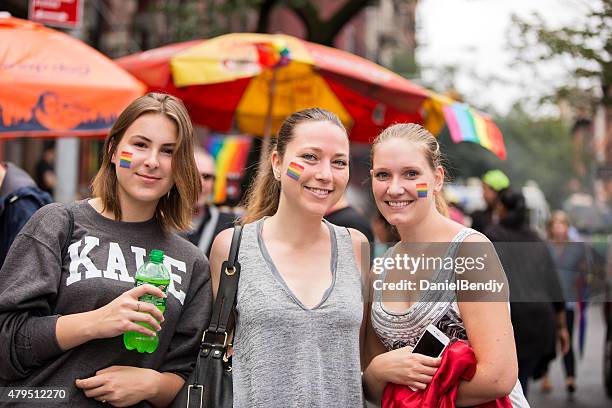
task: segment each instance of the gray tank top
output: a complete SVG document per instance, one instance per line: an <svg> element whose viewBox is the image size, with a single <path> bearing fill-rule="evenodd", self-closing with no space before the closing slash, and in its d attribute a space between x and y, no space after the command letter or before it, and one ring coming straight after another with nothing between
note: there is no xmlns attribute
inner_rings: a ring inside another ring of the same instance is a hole
<svg viewBox="0 0 612 408"><path fill-rule="evenodd" d="M381 291L375 291L371 313L371 323L375 333L388 350L404 347L414 347L427 326L433 324L450 338L455 338L467 340L467 334L460 314L455 291L428 291L422 294L421 299L404 312L394 312L384 308ZM446 256L454 258L462 242L470 235L481 233L469 228L464 228L452 239ZM520 382L518 380L509 397L514 408L530 408L524 395ZM434 276L434 282L455 281L455 273L453 269L448 269L441 268ZM395 247L392 247L384 256L392 257ZM385 281L386 271L382 272L382 280Z"/></svg>
<svg viewBox="0 0 612 408"><path fill-rule="evenodd" d="M234 408L275 407L363 407L359 345L359 334L363 312L361 280L348 230L326 222L331 236L331 260L332 284L325 292L319 304L311 309L306 308L292 292L276 268L262 240L263 219L244 226L239 256L241 268L237 299L233 365Z"/></svg>

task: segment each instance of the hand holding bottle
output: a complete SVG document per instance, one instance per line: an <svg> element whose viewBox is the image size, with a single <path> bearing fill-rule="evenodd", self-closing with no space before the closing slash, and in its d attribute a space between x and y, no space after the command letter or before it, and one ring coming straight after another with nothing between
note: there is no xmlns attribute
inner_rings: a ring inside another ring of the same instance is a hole
<svg viewBox="0 0 612 408"><path fill-rule="evenodd" d="M135 277L135 283L136 287L153 285L165 294L170 283L170 274L163 264L164 252L160 250L152 250L148 261L143 264L137 271ZM143 335L142 331L138 330L133 331L128 331L124 333L124 345L129 350L136 350L141 353L153 353L157 348L160 340L155 336ZM161 313L165 312L166 304L165 295L161 296L145 294L139 298L140 302L155 308ZM144 321L139 324L148 329L154 329L159 330L156 326L149 325Z"/></svg>
<svg viewBox="0 0 612 408"><path fill-rule="evenodd" d="M56 337L59 345L63 350L67 350L94 339L109 338L124 334L124 345L130 350L135 348L140 352L147 352L152 353L157 347L159 340L156 334L161 328L160 323L164 321L163 313L166 305L166 292L170 282L170 275L163 265L163 251L153 250L149 260L143 264L136 274L136 287L125 292L106 305L92 311L61 316L57 319L56 330Z"/></svg>
<svg viewBox="0 0 612 408"><path fill-rule="evenodd" d="M148 324L151 328L158 331L161 330L160 322L164 320L162 312L155 306L151 303L140 301L139 298L148 294L157 297L165 297L166 295L158 288L152 285L145 284L134 288L125 292L108 304L91 312L95 315L95 338L105 338L114 337L130 331L140 333L147 336L156 336L156 333L143 325L138 324L139 322Z"/></svg>

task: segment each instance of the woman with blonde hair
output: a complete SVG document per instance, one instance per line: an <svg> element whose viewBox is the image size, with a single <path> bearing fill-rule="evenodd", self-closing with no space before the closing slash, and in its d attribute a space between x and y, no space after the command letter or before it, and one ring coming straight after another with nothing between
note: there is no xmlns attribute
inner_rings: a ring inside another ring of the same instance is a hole
<svg viewBox="0 0 612 408"><path fill-rule="evenodd" d="M528 406L517 381L517 360L509 311L505 277L494 248L483 235L448 218L446 205L442 196L445 173L438 142L426 129L416 124L397 124L386 129L374 140L371 153L372 167L371 173L373 193L377 207L388 222L397 228L401 241L387 252L385 261L399 259L404 256L422 258L423 264L409 271L403 264L383 262L387 267L381 272L371 276L371 281L379 283L368 287L383 288L374 292L367 326L364 383L369 400L380 402L386 383L392 383L409 386L416 390L423 390L429 385L442 359L411 352L419 338L431 323L449 338L466 339L473 349L477 361L475 375L470 381L459 382L456 402L457 406L470 406L492 401L509 394L514 406ZM478 293L447 289L427 289L418 284L414 290L392 291L392 285L406 280L442 284L455 281L460 278L477 284L491 280L502 284L503 290L499 293ZM478 259L485 264L482 270L459 270L459 259ZM430 258L435 261L425 263ZM435 262L439 258L443 263Z"/></svg>
<svg viewBox="0 0 612 408"><path fill-rule="evenodd" d="M4 345L0 352L0 377L11 387L55 387L66 392L44 401L49 406L99 406L99 402L120 406L166 406L172 401L191 370L191 363L196 356L202 330L209 320L211 292L208 262L198 249L173 232L187 229L200 186L193 155L193 129L185 107L179 99L168 95L151 93L135 100L121 113L105 141L101 167L93 183L94 198L68 204L51 204L38 211L20 233L10 250L0 274L0 342ZM166 305L163 315L153 304L139 300L143 296L166 297L159 287L146 284L134 288L134 273L154 248L165 252L164 263L173 277L167 291ZM159 338L157 350L150 354L128 351L123 344L124 332L134 332ZM29 402L23 399L22 405L29 406Z"/></svg>
<svg viewBox="0 0 612 408"><path fill-rule="evenodd" d="M336 226L324 220L324 215L342 197L349 178L349 143L346 130L336 115L323 109L311 108L291 114L281 125L276 142L266 161L266 168L249 191L238 260L241 266L237 297L235 334L233 342L233 402L235 407L363 407L359 345L361 324L364 309L361 294L361 270L367 270L369 249L365 236L356 230ZM233 231L225 230L215 239L211 253L211 269L214 292L218 290L222 262L227 258Z"/></svg>

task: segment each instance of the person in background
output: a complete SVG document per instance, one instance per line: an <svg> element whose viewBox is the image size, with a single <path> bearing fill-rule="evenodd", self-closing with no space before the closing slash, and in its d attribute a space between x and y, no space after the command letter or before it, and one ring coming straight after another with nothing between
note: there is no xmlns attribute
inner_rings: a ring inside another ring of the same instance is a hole
<svg viewBox="0 0 612 408"><path fill-rule="evenodd" d="M448 216L450 219L463 225L469 225L469 222L466 222L465 212L460 203L457 195L448 189L446 187L444 190L444 197L447 202L448 208Z"/></svg>
<svg viewBox="0 0 612 408"><path fill-rule="evenodd" d="M519 379L527 396L529 381L544 374L544 369L555 356L557 341L564 354L569 348L569 337L566 326L563 294L552 256L546 244L528 224L526 202L522 193L506 189L500 193L496 209L496 216L499 220L499 224L492 224L485 230L485 234L496 246L502 264L507 276L510 290L511 316L515 336L519 370Z"/></svg>
<svg viewBox="0 0 612 408"><path fill-rule="evenodd" d="M55 145L51 142L45 142L43 149L42 155L36 166L35 177L36 184L43 190L47 192L52 196L53 196L56 185L56 176L54 167L55 165Z"/></svg>
<svg viewBox="0 0 612 408"><path fill-rule="evenodd" d="M52 203L52 197L46 192L40 189L32 179L25 171L13 164L8 162L0 162L0 268L3 263L10 247L18 233L37 210L47 204Z"/></svg>
<svg viewBox="0 0 612 408"><path fill-rule="evenodd" d="M353 228L364 234L371 245L374 241L374 234L370 225L367 219L353 207L349 204L345 193L336 205L325 215L325 219L333 224L349 228Z"/></svg>
<svg viewBox="0 0 612 408"><path fill-rule="evenodd" d="M575 356L573 344L574 323L578 301L585 298L587 276L590 265L588 247L582 242L572 242L569 235L570 225L568 215L562 211L555 211L551 216L547 224L547 230L549 242L563 291L565 302L566 325L569 337L569 349L563 356L563 365L565 370L566 388L570 398L576 389L576 381ZM546 372L543 379L542 386L542 392L549 392L553 389Z"/></svg>
<svg viewBox="0 0 612 408"><path fill-rule="evenodd" d="M198 196L200 183L193 155L194 131L185 106L178 98L166 94L150 93L135 100L120 114L105 141L101 166L92 184L94 197L69 204L53 203L38 211L23 228L10 249L0 274L0 381L11 387L51 387L64 389L71 407L99 407L106 402L113 406L160 407L169 405L191 372L204 328L210 319L212 300L209 265L204 255L176 233L189 227L193 207ZM159 287L147 284L134 287L136 271L154 248L164 252L164 263L173 277L166 296ZM159 338L157 350L152 354L126 350L122 337L126 331ZM164 315L155 305L140 299L146 295L166 298ZM67 407L66 400L50 399L44 403L48 408ZM28 401L10 406L32 406Z"/></svg>
<svg viewBox="0 0 612 408"><path fill-rule="evenodd" d="M375 217L372 220L372 228L375 238L375 242L373 248L373 257L381 257L386 253L388 249L401 240L400 236L396 228L387 221L381 213L377 209Z"/></svg>
<svg viewBox="0 0 612 408"><path fill-rule="evenodd" d="M196 147L194 153L196 164L200 178L201 184L201 191L198 198L192 221L192 230L186 234L187 239L199 248L209 257L214 238L222 231L233 226L235 219L234 215L220 211L211 201L216 177L215 172L215 165L213 157L202 148Z"/></svg>
<svg viewBox="0 0 612 408"><path fill-rule="evenodd" d="M472 220L471 228L483 233L489 225L497 223L495 210L497 202L499 198L499 194L510 186L510 180L500 169L494 169L486 172L482 177L482 184L483 198L486 205L486 209L474 211L471 216Z"/></svg>

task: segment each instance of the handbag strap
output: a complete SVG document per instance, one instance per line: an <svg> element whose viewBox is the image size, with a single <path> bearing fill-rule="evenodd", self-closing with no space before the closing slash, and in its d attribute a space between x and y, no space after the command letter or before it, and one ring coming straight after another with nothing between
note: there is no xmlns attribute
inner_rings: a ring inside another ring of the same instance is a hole
<svg viewBox="0 0 612 408"><path fill-rule="evenodd" d="M208 328L204 333L202 340L203 345L209 345L213 347L217 347L221 346L225 349L228 343L228 337L234 322L230 320L235 307L240 273L240 265L237 259L239 251L242 232L242 225L235 226L229 253L228 259L222 263L220 282L216 300L213 306L211 320Z"/></svg>
<svg viewBox="0 0 612 408"><path fill-rule="evenodd" d="M227 350L229 334L232 330L234 321L229 321L235 307L241 265L237 261L243 226L237 225L234 230L228 259L222 263L219 288L213 308L211 320L208 329L204 331L200 348L193 373L193 378L188 379L186 408L201 408L205 397L204 382L208 379L212 361L220 361L225 355Z"/></svg>

